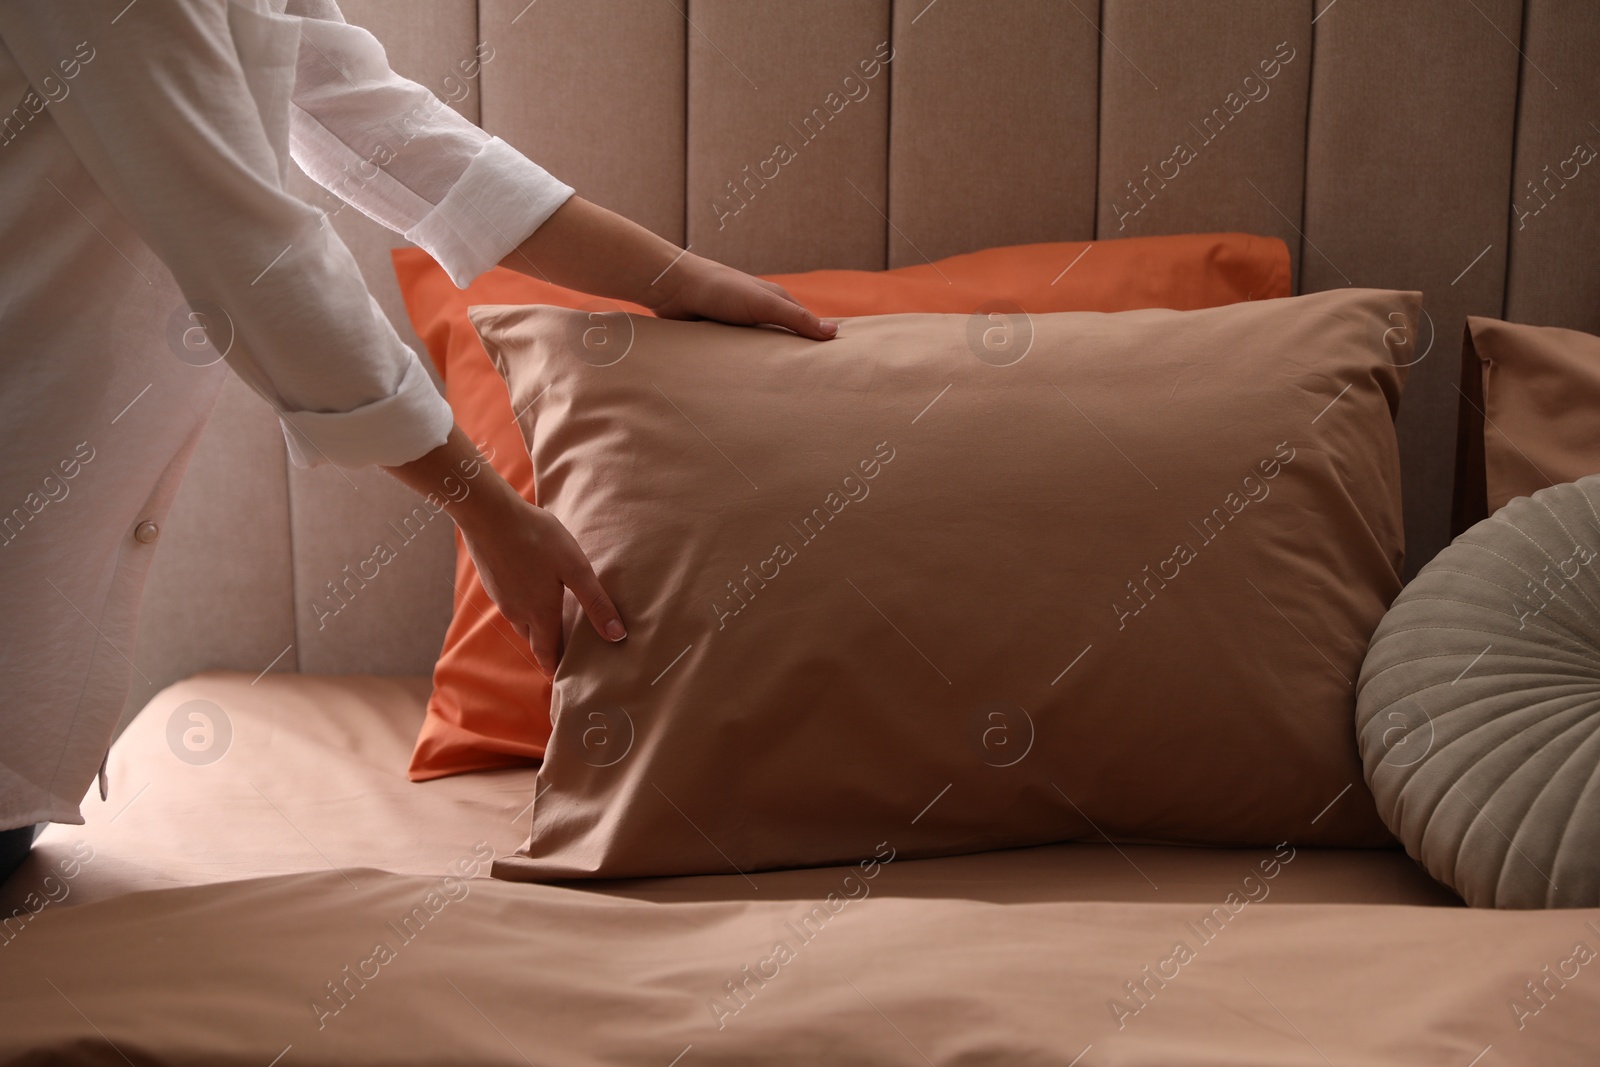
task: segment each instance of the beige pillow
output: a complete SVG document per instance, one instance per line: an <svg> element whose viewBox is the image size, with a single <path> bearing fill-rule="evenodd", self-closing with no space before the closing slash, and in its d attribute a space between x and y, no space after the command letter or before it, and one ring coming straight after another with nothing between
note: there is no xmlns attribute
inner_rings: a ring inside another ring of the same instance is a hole
<svg viewBox="0 0 1600 1067"><path fill-rule="evenodd" d="M1392 844L1362 780L1353 727L1354 682L1369 636L1400 586L1402 546L1394 415L1420 306L1417 293L1347 290L1191 312L900 315L844 320L837 340L817 344L781 332L534 307L475 307L471 318L504 375L532 455L539 497L583 543L630 628L626 643L606 645L567 606L568 647L555 680L554 724L524 852L495 865L500 877L530 879L711 873L954 853L1086 837L1254 846L1286 841L1357 846Z"/></svg>
<svg viewBox="0 0 1600 1067"><path fill-rule="evenodd" d="M1418 862L1475 907L1600 907L1600 529L1600 475L1520 496L1461 536L1426 565L1395 602L1376 632L1360 677L1358 724L1366 774L1387 822Z"/></svg>
<svg viewBox="0 0 1600 1067"><path fill-rule="evenodd" d="M1600 472L1600 423L1595 414L1600 407L1600 337L1573 330L1516 324L1472 316L1467 320L1465 359L1481 373L1481 405L1470 399L1463 409L1465 422L1481 428L1483 447L1483 509L1473 520L1497 511L1517 496L1529 496L1541 489Z"/></svg>

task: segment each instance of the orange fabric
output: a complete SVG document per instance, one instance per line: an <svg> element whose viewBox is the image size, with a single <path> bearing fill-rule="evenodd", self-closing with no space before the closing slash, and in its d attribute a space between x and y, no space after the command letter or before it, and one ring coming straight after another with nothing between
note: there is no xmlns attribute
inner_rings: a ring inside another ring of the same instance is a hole
<svg viewBox="0 0 1600 1067"><path fill-rule="evenodd" d="M1009 302L1030 313L1082 310L1109 312L1151 307L1187 310L1290 295L1290 260L1281 240L1241 234L1209 234L1038 244L991 249L884 272L833 270L769 276L818 315L830 318L907 312L970 313L993 301ZM550 685L535 668L531 653L491 602L458 535L454 614L434 671L434 689L408 773L416 781L541 759L550 734ZM466 315L469 306L487 304L544 304L581 309L595 298L499 267L481 276L467 290L459 290L429 255L418 249L395 249L392 258L413 326L433 357L459 425L483 450L495 469L528 500L534 500L533 467L513 417L507 387L485 353ZM607 301L605 307L648 313L638 305Z"/></svg>

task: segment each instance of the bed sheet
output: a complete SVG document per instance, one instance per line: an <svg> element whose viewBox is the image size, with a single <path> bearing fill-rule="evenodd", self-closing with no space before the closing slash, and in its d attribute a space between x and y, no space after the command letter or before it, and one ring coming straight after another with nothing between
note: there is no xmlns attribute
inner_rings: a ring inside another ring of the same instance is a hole
<svg viewBox="0 0 1600 1067"><path fill-rule="evenodd" d="M822 899L654 903L564 887L408 876L361 868L136 893L45 914L0 952L0 1062L285 1066L431 1064L695 1067L711 1064L1073 1065L1077 1067L1331 1067L1472 1067L1593 1065L1600 1034L1600 979L1594 957L1600 911L1502 912L1402 905L1254 904L1208 934L1208 905L1074 901L1000 904L977 900L861 895L836 907Z"/></svg>
<svg viewBox="0 0 1600 1067"><path fill-rule="evenodd" d="M443 875L457 860L487 851L506 856L526 840L534 786L534 768L500 770L412 784L404 773L430 690L427 679L215 672L164 689L134 719L110 752L108 801L93 788L84 802L85 825L51 825L36 844L35 854L0 891L0 917L50 889L63 907L135 891L292 873L372 868L407 875ZM1263 901L1460 905L1400 850L1300 850L1270 883L1259 878L1259 867L1274 851L1072 843L890 864L875 888L880 895L962 898L998 902L1101 900L1160 903L1220 901L1255 871ZM846 869L819 869L581 884L588 891L659 901L808 898L839 881Z"/></svg>
<svg viewBox="0 0 1600 1067"><path fill-rule="evenodd" d="M53 826L7 892L32 894L22 913L8 912L0 952L0 1064L36 1062L294 1065L519 1064L1043 1064L1108 1067L1366 1064L1382 1067L1593 1064L1600 1044L1600 911L1495 912L1460 908L1398 852L1297 851L1255 900L1243 881L1269 852L1076 844L856 868L557 886L486 880L487 856L521 844L533 775L524 769L411 785L403 771L428 688L423 680L212 675L172 686L138 717L112 752L113 799L87 805L85 827ZM222 758L198 764L180 739L196 700L223 711L232 734Z"/></svg>

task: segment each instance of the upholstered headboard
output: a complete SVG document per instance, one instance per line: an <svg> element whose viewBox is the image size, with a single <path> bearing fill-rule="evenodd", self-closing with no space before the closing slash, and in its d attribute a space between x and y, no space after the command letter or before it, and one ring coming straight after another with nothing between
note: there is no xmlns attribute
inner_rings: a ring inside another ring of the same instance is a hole
<svg viewBox="0 0 1600 1067"><path fill-rule="evenodd" d="M1447 542L1462 319L1469 313L1600 332L1600 174L1584 163L1600 140L1600 10L1589 0L344 0L347 17L372 29L397 67L594 199L701 253L755 272L894 267L996 244L1218 230L1276 235L1289 243L1299 292L1348 285L1423 289L1437 338L1412 373L1400 421L1411 570ZM412 502L381 473L290 469L273 415L245 388L229 383L163 533L145 599L131 709L162 685L198 670L417 673L429 671L449 615L453 548L448 526L430 528L320 629L311 602L346 566L364 558ZM334 219L403 335L412 341L387 258L395 239L350 209ZM894 58L872 79L860 70L887 41ZM333 208L335 200L304 182L305 195Z"/></svg>

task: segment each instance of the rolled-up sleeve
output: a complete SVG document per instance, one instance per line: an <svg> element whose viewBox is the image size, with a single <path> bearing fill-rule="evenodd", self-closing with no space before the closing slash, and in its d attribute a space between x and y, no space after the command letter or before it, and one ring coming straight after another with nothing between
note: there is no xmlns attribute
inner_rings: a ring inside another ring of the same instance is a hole
<svg viewBox="0 0 1600 1067"><path fill-rule="evenodd" d="M517 151L460 116L427 89L392 72L381 44L366 30L344 23L328 0L294 0L288 10L303 16L290 128L295 160L309 176L371 217L428 251L462 289L512 251L573 194L573 190ZM460 68L471 72L494 57L491 47L480 43L473 55L460 58Z"/></svg>
<svg viewBox="0 0 1600 1067"><path fill-rule="evenodd" d="M166 0L159 4L76 0L72 4L0 3L0 36L26 74L37 83L85 41L96 54L47 112L106 197L162 260L193 307L206 307L212 328L229 332L228 365L279 410L293 461L306 466L328 461L344 466L400 465L444 443L453 421L447 404L368 292L352 255L320 213L284 190L288 136L274 118L288 106L297 53L299 20L206 0ZM236 46L235 23L251 40Z"/></svg>

